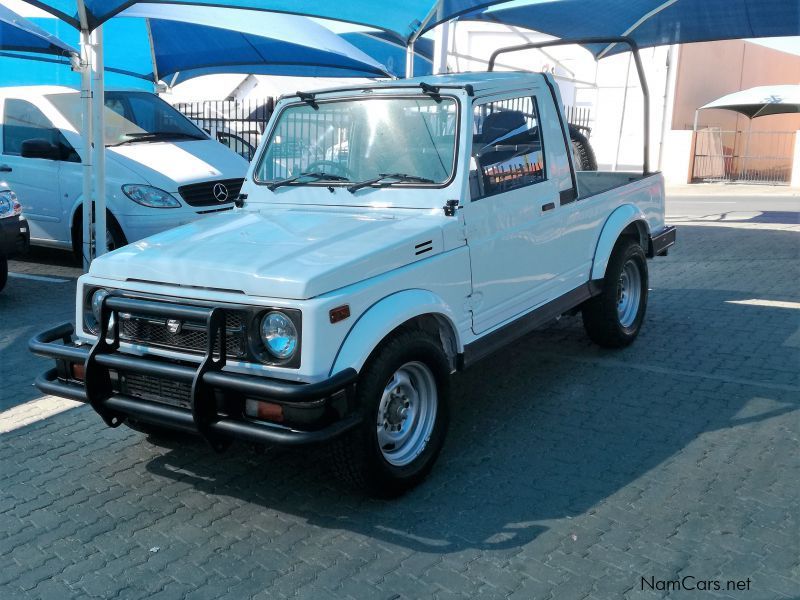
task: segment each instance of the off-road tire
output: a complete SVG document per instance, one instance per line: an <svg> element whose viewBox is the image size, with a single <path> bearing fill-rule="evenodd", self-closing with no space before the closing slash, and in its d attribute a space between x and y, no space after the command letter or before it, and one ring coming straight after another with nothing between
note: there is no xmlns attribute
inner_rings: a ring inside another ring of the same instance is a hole
<svg viewBox="0 0 800 600"><path fill-rule="evenodd" d="M594 151L587 137L578 129L570 124L569 130L575 165L575 169L579 171L597 171L598 167Z"/></svg>
<svg viewBox="0 0 800 600"><path fill-rule="evenodd" d="M437 336L421 329L411 328L401 330L385 341L375 350L360 373L356 389L358 405L363 417L362 423L354 430L333 441L331 447L332 466L339 477L348 484L373 496L387 498L396 497L420 483L432 469L445 440L449 416L448 412L450 373L450 366ZM388 463L379 446L376 426L381 399L388 383L398 369L411 361L421 362L432 372L436 382L437 409L433 427L424 450L406 466L396 466Z"/></svg>
<svg viewBox="0 0 800 600"><path fill-rule="evenodd" d="M631 344L639 333L646 311L648 292L648 271L645 253L637 242L629 238L621 238L616 244L606 270L601 294L584 303L582 307L582 316L585 329L591 340L601 346L609 348L620 348ZM619 309L622 272L630 261L640 273L638 310L631 323L624 325L621 321Z"/></svg>

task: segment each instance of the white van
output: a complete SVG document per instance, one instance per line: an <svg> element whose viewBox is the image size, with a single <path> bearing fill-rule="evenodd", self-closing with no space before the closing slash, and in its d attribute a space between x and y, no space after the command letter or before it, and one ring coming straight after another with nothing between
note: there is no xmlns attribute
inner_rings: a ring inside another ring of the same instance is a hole
<svg viewBox="0 0 800 600"><path fill-rule="evenodd" d="M206 214L230 210L241 188L248 165L246 160L207 135L179 112L154 94L145 91L107 90L105 99L106 189L108 216L108 246L112 249L196 219ZM0 176L14 188L30 222L31 244L79 249L82 235L81 101L79 92L71 88L55 86L0 87Z"/></svg>

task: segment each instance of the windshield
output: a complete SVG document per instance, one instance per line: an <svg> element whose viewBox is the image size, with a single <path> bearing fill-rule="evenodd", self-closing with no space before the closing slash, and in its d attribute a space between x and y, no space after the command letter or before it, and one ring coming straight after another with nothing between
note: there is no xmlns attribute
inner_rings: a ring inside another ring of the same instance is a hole
<svg viewBox="0 0 800 600"><path fill-rule="evenodd" d="M107 91L105 95L105 142L107 146L117 144L169 139L206 139L206 135L181 113L152 93L132 91ZM81 131L81 99L79 93L48 94L46 97L77 131Z"/></svg>
<svg viewBox="0 0 800 600"><path fill-rule="evenodd" d="M446 183L452 176L455 160L457 121L457 104L454 98L424 97L414 98L386 97L313 102L289 106L281 112L255 170L255 179L260 182L269 183L295 177L307 173L335 175L342 185L379 178L386 174L402 174L416 178L408 185L432 185ZM315 177L317 183L327 182L324 177Z"/></svg>

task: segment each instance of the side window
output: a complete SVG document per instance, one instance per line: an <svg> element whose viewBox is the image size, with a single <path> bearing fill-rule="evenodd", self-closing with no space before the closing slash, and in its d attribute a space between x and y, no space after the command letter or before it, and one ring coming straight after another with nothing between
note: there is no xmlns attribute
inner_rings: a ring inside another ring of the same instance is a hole
<svg viewBox="0 0 800 600"><path fill-rule="evenodd" d="M3 154L20 155L23 141L36 138L45 139L54 145L60 143L60 134L45 115L35 106L29 102L18 99L6 99L4 108L3 129Z"/></svg>
<svg viewBox="0 0 800 600"><path fill-rule="evenodd" d="M539 116L535 98L527 96L518 98L495 101L475 106L470 171L470 191L472 200L494 195L525 186L541 182L546 179L544 152L539 124Z"/></svg>

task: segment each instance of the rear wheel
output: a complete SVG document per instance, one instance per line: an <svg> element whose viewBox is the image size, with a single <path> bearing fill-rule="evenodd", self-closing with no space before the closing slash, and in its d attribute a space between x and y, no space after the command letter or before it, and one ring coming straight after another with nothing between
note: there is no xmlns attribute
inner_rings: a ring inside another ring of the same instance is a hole
<svg viewBox="0 0 800 600"><path fill-rule="evenodd" d="M420 483L432 468L444 442L448 420L449 364L437 337L423 330L408 329L392 337L377 350L362 370L357 387L357 396L364 418L358 429L333 442L332 455L337 473L346 481L377 496L386 497L396 496Z"/></svg>
<svg viewBox="0 0 800 600"><path fill-rule="evenodd" d="M617 348L629 345L638 335L646 310L648 291L648 273L645 255L639 243L627 238L622 238L617 244L609 261L604 280L602 293L588 301L582 307L583 322L589 337L596 343L604 347Z"/></svg>

